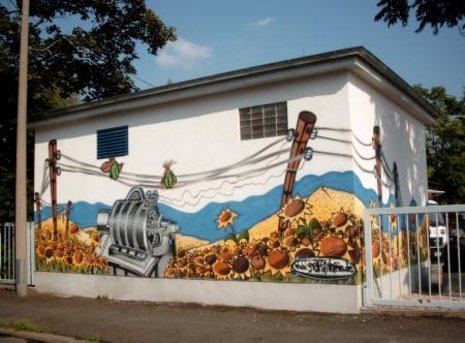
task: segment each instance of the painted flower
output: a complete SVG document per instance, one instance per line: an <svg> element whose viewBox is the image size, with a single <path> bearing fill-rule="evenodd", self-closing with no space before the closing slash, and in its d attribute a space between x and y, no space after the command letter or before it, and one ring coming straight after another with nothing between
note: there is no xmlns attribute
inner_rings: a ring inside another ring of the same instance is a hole
<svg viewBox="0 0 465 343"><path fill-rule="evenodd" d="M73 255L73 265L80 265L82 264L84 255L83 252L79 249L75 251Z"/></svg>
<svg viewBox="0 0 465 343"><path fill-rule="evenodd" d="M288 222L291 224L297 222L301 220L305 220L305 217L312 214L311 209L312 205L302 199L298 195L294 198L287 202L279 212L278 215L281 218L283 218L284 222Z"/></svg>
<svg viewBox="0 0 465 343"><path fill-rule="evenodd" d="M52 247L48 246L45 249L44 256L45 254L45 256L48 260L52 259L52 258L54 254L54 249Z"/></svg>
<svg viewBox="0 0 465 343"><path fill-rule="evenodd" d="M397 215L395 214L390 214L389 216L390 224L393 229L397 229ZM393 202L390 206L391 209L393 209L395 208L395 204Z"/></svg>
<svg viewBox="0 0 465 343"><path fill-rule="evenodd" d="M241 255L238 255L234 260L232 264L233 279L238 280L245 280L250 278L251 277L250 268L251 267L249 259L245 256Z"/></svg>
<svg viewBox="0 0 465 343"><path fill-rule="evenodd" d="M36 251L38 256L42 258L43 257L45 257L45 253L46 249L43 245L37 245Z"/></svg>
<svg viewBox="0 0 465 343"><path fill-rule="evenodd" d="M214 276L216 279L225 280L231 279L232 275L233 277L233 272L230 264L223 260L221 260L214 264L213 269Z"/></svg>
<svg viewBox="0 0 465 343"><path fill-rule="evenodd" d="M279 248L271 251L270 252L267 257L267 262L266 266L264 270L265 273L270 271L272 275L279 273L285 278L291 271L290 266L291 263L290 256L287 251Z"/></svg>
<svg viewBox="0 0 465 343"><path fill-rule="evenodd" d="M234 225L234 220L238 215L238 214L229 209L224 209L219 215L217 219L217 227L220 228L226 228L230 225Z"/></svg>
<svg viewBox="0 0 465 343"><path fill-rule="evenodd" d="M370 218L371 226L374 227L372 226L377 226L377 216L371 215ZM370 201L369 206L369 207L373 209L378 207L374 201Z"/></svg>

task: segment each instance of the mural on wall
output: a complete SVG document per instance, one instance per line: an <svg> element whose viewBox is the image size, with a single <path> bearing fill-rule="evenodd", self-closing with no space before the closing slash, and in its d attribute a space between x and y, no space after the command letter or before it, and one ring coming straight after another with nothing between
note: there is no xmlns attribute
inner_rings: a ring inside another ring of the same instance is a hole
<svg viewBox="0 0 465 343"><path fill-rule="evenodd" d="M361 233L363 229L361 217L364 205L349 193L320 187L308 197L304 198L297 196L289 201L285 206L269 217L250 228L235 235L228 235L226 239L208 244L194 244L191 239L184 240L183 236L176 242L177 250L176 256L165 271L165 277L225 279L238 280L247 279L265 281L295 281L300 282L310 279L319 279L328 280L345 279L353 282L357 272L357 266L361 268ZM231 210L224 210L217 220L219 224L227 220L231 225L234 221ZM333 213L334 203L346 205L347 210L341 208ZM278 229L280 221L286 222L286 228L281 235Z"/></svg>
<svg viewBox="0 0 465 343"><path fill-rule="evenodd" d="M363 214L366 207L385 206L382 200L382 170L391 182L394 194L390 194L387 204L401 205L398 169L396 164L390 169L379 142L379 128L374 127L372 143L357 142L366 146L373 146L376 156L365 159L376 161L374 170L359 168L376 176L378 192L364 188L355 172L328 172L322 175L305 175L297 181L300 164L311 159L314 154L332 154L307 147L308 141L317 137L315 128L316 116L304 110L299 116L295 130L289 130L287 141L292 141L289 158L284 161L284 184L259 195L252 194L241 201L212 202L195 212L184 212L161 202L161 192L168 192L174 187L186 187L194 181L185 175L176 176L172 169L175 162L171 159L163 162L163 175L141 180L122 171L123 163L111 158L99 167L81 162L59 151L55 140L50 141L49 154L44 171L44 180L40 192L36 193L36 270L147 277L302 282L322 282L360 284L364 277L364 259ZM415 258L424 258L426 228L423 222L406 221L412 224L405 227L404 222L396 217L388 223L377 223L377 218L372 218L373 241L369 245L373 250L375 272L381 273L395 270L407 264L406 245L410 244L412 251L418 252ZM107 177L130 187L128 193L124 194L111 205L92 204L82 201L64 206L57 202L57 178L63 172L75 172ZM276 157L276 152L261 156L267 147L230 166L215 169L209 174L212 179L228 178L233 174L224 174L234 166ZM41 195L50 188L52 204L41 201ZM197 180L202 181L208 173L196 173ZM390 233L401 229L400 239ZM342 156L339 152L332 155Z"/></svg>

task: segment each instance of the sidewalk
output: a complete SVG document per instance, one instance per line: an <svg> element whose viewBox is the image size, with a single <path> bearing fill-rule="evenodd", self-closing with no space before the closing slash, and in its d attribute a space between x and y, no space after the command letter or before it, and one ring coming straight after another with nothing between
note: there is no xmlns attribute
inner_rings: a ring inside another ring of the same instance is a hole
<svg viewBox="0 0 465 343"><path fill-rule="evenodd" d="M398 316L369 314L351 315L304 313L277 311L263 311L254 309L204 306L185 304L170 304L131 302L120 302L103 299L77 298L64 298L38 294L30 289L28 297L18 298L13 289L0 289L0 319L14 321L26 319L44 328L49 333L96 342L253 342L261 341L282 342L307 342L311 341L336 342L419 342L428 341L457 342L462 341L465 333L465 320L460 318L451 318L424 316ZM32 341L58 342L54 336L35 336Z"/></svg>

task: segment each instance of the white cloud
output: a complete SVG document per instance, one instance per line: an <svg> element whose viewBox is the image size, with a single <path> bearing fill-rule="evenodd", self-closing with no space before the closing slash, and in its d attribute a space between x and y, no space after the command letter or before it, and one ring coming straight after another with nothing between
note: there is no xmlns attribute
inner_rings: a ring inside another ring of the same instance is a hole
<svg viewBox="0 0 465 343"><path fill-rule="evenodd" d="M158 64L164 67L181 67L184 69L190 69L197 61L210 58L212 54L211 52L211 48L193 43L178 37L178 40L173 42L169 42L160 52L157 59Z"/></svg>
<svg viewBox="0 0 465 343"><path fill-rule="evenodd" d="M275 21L274 18L270 17L266 17L268 18L261 19L253 22L250 24L253 26L261 27L265 27L271 24Z"/></svg>

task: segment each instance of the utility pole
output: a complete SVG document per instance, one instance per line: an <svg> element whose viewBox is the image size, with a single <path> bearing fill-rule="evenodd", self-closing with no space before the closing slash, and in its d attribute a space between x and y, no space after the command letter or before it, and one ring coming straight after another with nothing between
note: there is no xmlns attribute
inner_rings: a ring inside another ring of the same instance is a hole
<svg viewBox="0 0 465 343"><path fill-rule="evenodd" d="M19 80L18 93L17 124L16 171L15 209L16 239L16 294L21 297L27 296L28 292L27 277L27 208L27 163L27 89L28 41L29 9L29 0L22 0L22 6L21 25L20 48Z"/></svg>

